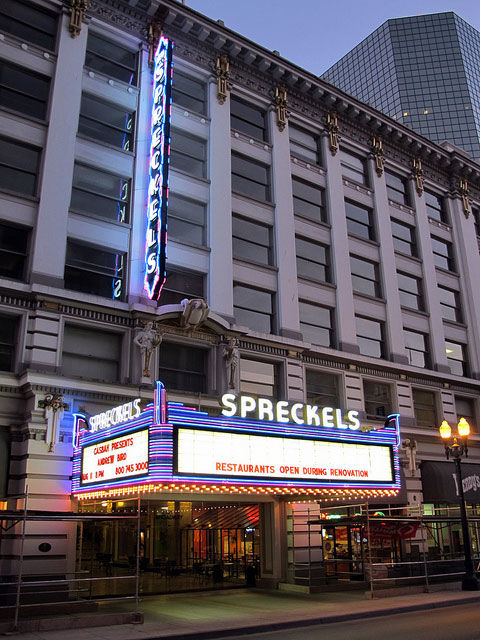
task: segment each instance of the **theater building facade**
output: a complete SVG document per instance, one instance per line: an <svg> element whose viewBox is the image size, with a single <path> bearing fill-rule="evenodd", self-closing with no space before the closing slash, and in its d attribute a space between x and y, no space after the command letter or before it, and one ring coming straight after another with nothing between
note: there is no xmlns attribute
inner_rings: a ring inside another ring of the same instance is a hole
<svg viewBox="0 0 480 640"><path fill-rule="evenodd" d="M2 0L0 19L0 505L6 513L27 511L38 519L1 527L0 568L2 576L25 575L59 576L89 569L105 576L139 563L148 592L247 582L273 586L297 579L291 570L296 548L312 533L318 558L331 559L334 573L349 574L364 562L367 542L383 557L412 551L424 545L414 528L391 538L364 534L361 504L378 505L379 513L426 504L433 510L455 502L455 490L437 491L435 478L451 481L437 429L444 418L454 425L462 415L472 424L469 478L477 477L480 370L480 297L475 283L480 269L480 168L466 153L450 144L437 145L245 37L173 0L89 1L87 9L53 0ZM477 505L476 480L469 480L469 505ZM297 515L308 528L295 538ZM78 514L78 521L66 522L61 514ZM339 526L337 505L348 518ZM452 533L448 548L459 543Z"/></svg>

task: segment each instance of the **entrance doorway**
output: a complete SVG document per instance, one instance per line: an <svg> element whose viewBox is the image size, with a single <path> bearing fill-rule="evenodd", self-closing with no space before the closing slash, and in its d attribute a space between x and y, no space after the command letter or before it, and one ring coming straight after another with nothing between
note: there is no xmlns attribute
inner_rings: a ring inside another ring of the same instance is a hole
<svg viewBox="0 0 480 640"><path fill-rule="evenodd" d="M131 520L93 521L83 523L77 547L77 571L86 572L96 579L90 588L90 596L122 595L131 593L134 586L137 540L139 545L140 588L142 593L164 593L245 586L260 569L260 518L258 505L180 501L165 501L141 499L140 531L137 518ZM124 501L106 502L95 504L82 503L82 510L121 515L136 514L136 503ZM123 575L125 579L109 580Z"/></svg>
<svg viewBox="0 0 480 640"><path fill-rule="evenodd" d="M363 580L364 545L361 526L348 525L324 525L322 528L323 550L323 554L326 576L342 580Z"/></svg>

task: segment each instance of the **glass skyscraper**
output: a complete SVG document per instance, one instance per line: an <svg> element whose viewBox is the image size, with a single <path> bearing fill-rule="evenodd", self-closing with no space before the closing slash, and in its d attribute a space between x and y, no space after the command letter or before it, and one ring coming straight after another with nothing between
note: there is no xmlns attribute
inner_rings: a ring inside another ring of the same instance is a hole
<svg viewBox="0 0 480 640"><path fill-rule="evenodd" d="M393 19L388 20L325 72L322 77L334 85L370 104L397 120L438 143L448 140L461 147L475 157L480 159L480 33L459 16L452 12Z"/></svg>

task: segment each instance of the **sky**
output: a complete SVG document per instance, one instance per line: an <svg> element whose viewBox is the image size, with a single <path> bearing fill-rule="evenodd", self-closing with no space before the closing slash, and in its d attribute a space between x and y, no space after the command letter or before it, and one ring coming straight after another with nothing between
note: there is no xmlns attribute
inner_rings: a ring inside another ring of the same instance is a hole
<svg viewBox="0 0 480 640"><path fill-rule="evenodd" d="M480 2L476 0L451 0L447 3L440 0L405 0L401 3L390 0L293 0L207 0L184 0L187 6L215 20L222 19L226 26L270 50L278 50L281 56L312 73L320 75L387 19L448 11L453 11L480 31Z"/></svg>

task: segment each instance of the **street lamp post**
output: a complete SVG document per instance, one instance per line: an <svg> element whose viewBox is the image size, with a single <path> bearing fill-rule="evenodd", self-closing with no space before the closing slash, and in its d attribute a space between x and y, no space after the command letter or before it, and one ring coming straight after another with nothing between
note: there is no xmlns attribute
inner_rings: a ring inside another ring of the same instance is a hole
<svg viewBox="0 0 480 640"><path fill-rule="evenodd" d="M457 436L455 434L452 441L452 431L450 425L444 420L441 425L439 430L445 446L445 452L447 460L451 457L454 461L455 465L457 480L457 484L460 497L460 505L463 540L465 560L465 574L462 580L462 590L474 591L479 589L479 584L475 574L471 552L471 545L467 517L461 470L461 459L463 456L468 457L468 437L470 433L470 427L467 421L462 417L457 426L458 435L460 438L460 444L457 440Z"/></svg>

